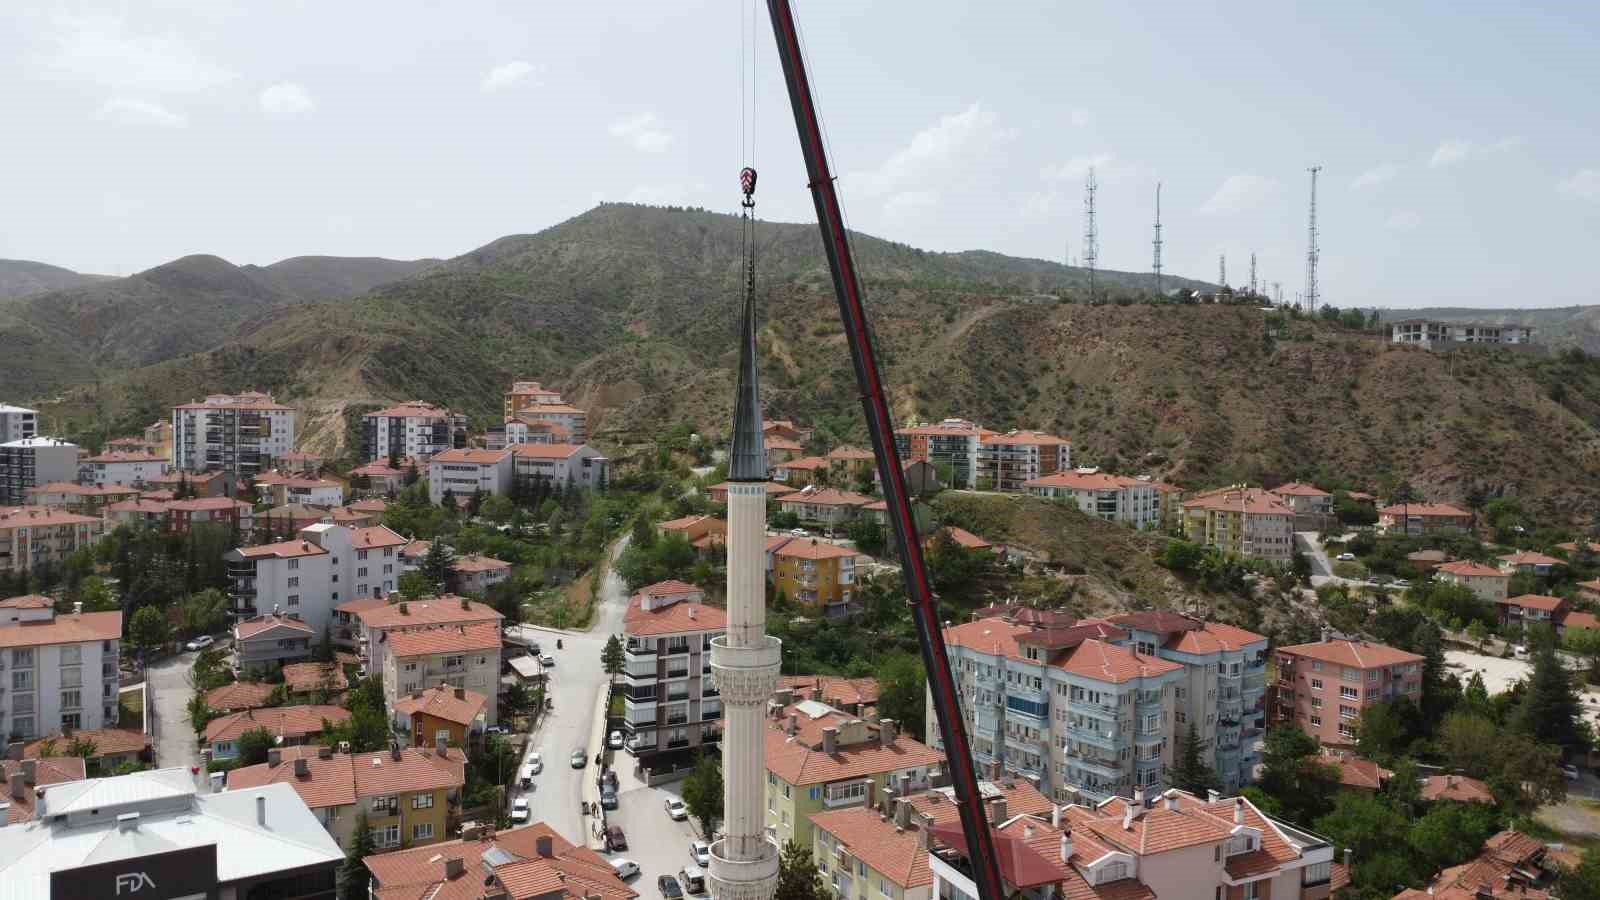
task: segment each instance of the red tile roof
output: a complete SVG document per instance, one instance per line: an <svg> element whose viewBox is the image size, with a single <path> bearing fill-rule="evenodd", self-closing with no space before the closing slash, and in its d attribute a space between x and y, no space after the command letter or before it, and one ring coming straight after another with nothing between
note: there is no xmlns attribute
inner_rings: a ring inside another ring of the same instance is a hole
<svg viewBox="0 0 1600 900"><path fill-rule="evenodd" d="M53 741L56 749L63 749L74 739L91 743L96 747L92 758L141 752L150 746L150 742L140 731L120 728L107 728L95 730L75 730L70 738L59 734L45 737L27 744L23 750L24 758L39 758L47 745Z"/></svg>
<svg viewBox="0 0 1600 900"><path fill-rule="evenodd" d="M1319 660L1362 669L1408 663L1419 663L1423 660L1422 656L1385 645L1363 641L1332 640L1277 648L1279 653Z"/></svg>
<svg viewBox="0 0 1600 900"><path fill-rule="evenodd" d="M1564 561L1537 552L1524 550L1513 554L1501 556L1497 558L1505 563L1516 566L1546 566L1565 565Z"/></svg>
<svg viewBox="0 0 1600 900"><path fill-rule="evenodd" d="M57 614L48 619L31 622L26 621L0 626L0 648L26 647L94 641L120 640L122 632L122 613L118 611Z"/></svg>
<svg viewBox="0 0 1600 900"><path fill-rule="evenodd" d="M878 810L867 807L857 807L816 813L810 817L814 826L830 834L855 858L902 888L921 887L932 884L932 874L928 861L928 850L922 846L916 830L900 830L893 819L882 820Z"/></svg>
<svg viewBox="0 0 1600 900"><path fill-rule="evenodd" d="M306 693L318 690L342 691L348 688L348 682L341 666L331 663L304 662L283 665L281 669L284 683L288 691L296 693Z"/></svg>
<svg viewBox="0 0 1600 900"><path fill-rule="evenodd" d="M708 631L724 631L727 626L726 614L724 610L691 600L685 600L647 610L643 609L641 596L637 594L630 599L624 620L624 632L630 636L651 636Z"/></svg>
<svg viewBox="0 0 1600 900"><path fill-rule="evenodd" d="M358 550L365 549L404 546L409 539L382 525L351 529L352 546ZM359 512L369 513L374 511L366 510L359 510Z"/></svg>
<svg viewBox="0 0 1600 900"><path fill-rule="evenodd" d="M86 776L86 762L84 758L53 756L35 759L33 786L23 791L23 796L18 799L0 791L0 799L9 804L4 821L0 821L0 825L31 821L35 817L38 795L34 787L42 788L50 785L83 780ZM0 784L8 783L12 774L24 769L22 762L6 759L0 761ZM57 751L65 751L71 739L63 739L57 743Z"/></svg>
<svg viewBox="0 0 1600 900"><path fill-rule="evenodd" d="M432 458L433 463L461 463L479 465L491 465L506 459L511 449L496 450L468 449L467 448L446 450L436 454Z"/></svg>
<svg viewBox="0 0 1600 900"><path fill-rule="evenodd" d="M1467 560L1461 560L1442 564L1436 567L1436 571L1447 573L1461 577L1484 577L1509 578L1509 575L1495 568Z"/></svg>
<svg viewBox="0 0 1600 900"><path fill-rule="evenodd" d="M307 540L297 539L269 544L240 548L236 551L247 559L254 559L270 557L279 558L294 558L327 554L326 550Z"/></svg>
<svg viewBox="0 0 1600 900"><path fill-rule="evenodd" d="M151 452L123 451L111 451L92 456L83 457L79 462L96 463L145 462L166 462L166 457Z"/></svg>
<svg viewBox="0 0 1600 900"><path fill-rule="evenodd" d="M1004 798L1008 815L1048 815L1055 805L1036 788L1022 778L1005 777L998 781L979 781L980 795L987 801L996 798ZM959 822L959 805L953 801L953 788L940 788L913 795L911 801L916 817L933 824L950 824Z"/></svg>
<svg viewBox="0 0 1600 900"><path fill-rule="evenodd" d="M399 699L394 704L395 713L410 716L420 713L463 725L470 725L482 712L487 700L486 695L460 688L462 696L457 697L455 688L442 684L437 687L413 693Z"/></svg>
<svg viewBox="0 0 1600 900"><path fill-rule="evenodd" d="M581 900L590 895L604 900L632 900L639 895L617 878L605 858L583 846L572 844L543 822L498 832L491 836L469 841L448 841L411 849L369 856L363 860L373 875L375 900L476 900L485 894L483 858L488 849L499 848L520 861L499 867L495 870L513 900L525 900L561 886L565 900ZM446 861L459 858L463 861L464 874L453 879L445 877ZM540 858L536 848L539 837L551 838L552 857Z"/></svg>
<svg viewBox="0 0 1600 900"><path fill-rule="evenodd" d="M1343 786L1374 791L1380 790L1385 782L1394 775L1393 771L1384 768L1369 760L1340 753L1324 752L1319 761L1324 764L1338 769L1340 773L1340 782Z"/></svg>
<svg viewBox="0 0 1600 900"><path fill-rule="evenodd" d="M1530 594L1526 594L1513 597L1495 600L1497 604L1553 612L1564 606L1567 602L1562 598L1544 595Z"/></svg>
<svg viewBox="0 0 1600 900"><path fill-rule="evenodd" d="M206 726L205 741L232 740L249 731L264 728L275 736L298 738L321 732L323 719L338 725L348 719L351 713L339 707L324 705L306 705L256 709L227 715L214 720Z"/></svg>
<svg viewBox="0 0 1600 900"><path fill-rule="evenodd" d="M816 560L855 557L859 551L813 539L793 539L774 550L775 555L783 557Z"/></svg>
<svg viewBox="0 0 1600 900"><path fill-rule="evenodd" d="M1129 649L1092 639L1085 641L1071 652L1057 667L1071 673L1113 683L1123 683L1139 678L1156 676L1183 669L1182 664L1153 657L1139 655Z"/></svg>
<svg viewBox="0 0 1600 900"><path fill-rule="evenodd" d="M1319 489L1313 485L1297 482L1289 482L1272 489L1271 493L1283 496L1326 497L1332 496L1327 492Z"/></svg>
<svg viewBox="0 0 1600 900"><path fill-rule="evenodd" d="M880 690L877 680L871 677L851 678L828 675L791 675L780 677L776 687L793 691L797 697L804 698L810 697L813 688L820 688L823 702L833 705L871 705L878 701Z"/></svg>
<svg viewBox="0 0 1600 900"><path fill-rule="evenodd" d="M359 597L352 600L341 603L335 607L336 611L351 614L356 614L369 609L373 609L389 605L388 599L380 597Z"/></svg>
<svg viewBox="0 0 1600 900"><path fill-rule="evenodd" d="M445 653L497 650L501 647L501 637L499 627L495 624L469 624L394 633L389 638L389 653L398 658Z"/></svg>
<svg viewBox="0 0 1600 900"><path fill-rule="evenodd" d="M248 640L270 631L281 628L311 636L313 632L310 626L301 620L285 616L267 614L239 621L234 628L235 638L239 640Z"/></svg>
<svg viewBox="0 0 1600 900"><path fill-rule="evenodd" d="M494 571L508 571L513 568L511 563L477 554L456 557L452 562L452 569L459 573L472 573Z"/></svg>
<svg viewBox="0 0 1600 900"><path fill-rule="evenodd" d="M86 524L92 525L103 524L102 519L66 512L55 508L34 506L0 508L0 529L23 527L33 528L51 526Z"/></svg>
<svg viewBox="0 0 1600 900"><path fill-rule="evenodd" d="M1136 479L1099 472L1090 473L1073 471L1059 472L1024 482L1024 487L1059 488L1071 490L1094 491L1120 490L1129 487L1145 486L1149 484Z"/></svg>
<svg viewBox="0 0 1600 900"><path fill-rule="evenodd" d="M453 595L443 595L433 598L387 604L357 611L362 623L369 627L382 629L397 627L488 622L497 622L504 617L490 606Z"/></svg>
<svg viewBox="0 0 1600 900"><path fill-rule="evenodd" d="M1497 802L1492 792L1486 784L1476 779L1458 775L1438 775L1426 777L1421 790L1422 799L1430 802L1444 800L1493 804Z"/></svg>
<svg viewBox="0 0 1600 900"><path fill-rule="evenodd" d="M993 545L979 536L957 526L948 525L940 528L933 534L935 539L940 535L946 535L956 544L966 549L979 550L985 550L992 549Z"/></svg>
<svg viewBox="0 0 1600 900"><path fill-rule="evenodd" d="M255 682L234 682L208 691L205 696L206 705L214 710L225 711L239 711L266 706L274 687L270 684Z"/></svg>
<svg viewBox="0 0 1600 900"><path fill-rule="evenodd" d="M791 460L776 464L772 468L783 469L789 469L805 471L811 471L828 468L831 461L825 457L813 456Z"/></svg>
<svg viewBox="0 0 1600 900"><path fill-rule="evenodd" d="M1039 431L1021 430L1002 434L998 433L985 433L980 438L980 443L988 445L1031 446L1053 446L1070 445L1070 440Z"/></svg>
<svg viewBox="0 0 1600 900"><path fill-rule="evenodd" d="M51 598L40 595L20 595L0 600L0 608L21 609L47 609L53 607L53 602Z"/></svg>
<svg viewBox="0 0 1600 900"><path fill-rule="evenodd" d="M1227 512L1238 512L1261 515L1293 516L1293 511L1274 495L1259 488L1247 488L1231 487L1196 495L1183 502L1183 509L1196 508Z"/></svg>
<svg viewBox="0 0 1600 900"><path fill-rule="evenodd" d="M825 457L829 460L839 462L868 462L876 460L873 452L852 446L840 446L829 452Z"/></svg>
<svg viewBox="0 0 1600 900"><path fill-rule="evenodd" d="M1198 654L1226 651L1233 652L1244 650L1249 645L1262 643L1261 649L1265 649L1266 637L1244 629L1222 623L1205 622L1203 629L1174 634L1164 645L1169 650Z"/></svg>
<svg viewBox="0 0 1600 900"><path fill-rule="evenodd" d="M391 407L366 414L363 418L411 418L415 417L432 418L451 415L450 410L440 408L421 400L405 401Z"/></svg>
<svg viewBox="0 0 1600 900"><path fill-rule="evenodd" d="M1470 518L1471 513L1448 504L1438 503L1412 503L1410 504L1396 504L1384 507L1378 510L1380 515L1394 516L1421 517L1427 518L1432 517Z"/></svg>
<svg viewBox="0 0 1600 900"><path fill-rule="evenodd" d="M1569 611L1562 618L1560 624L1565 628L1600 629L1600 619L1591 613L1574 611Z"/></svg>
<svg viewBox="0 0 1600 900"><path fill-rule="evenodd" d="M587 446L565 443L553 444L517 444L510 447L518 458L527 458L567 459Z"/></svg>
<svg viewBox="0 0 1600 900"><path fill-rule="evenodd" d="M780 730L770 729L766 733L765 761L768 771L792 785L821 784L910 768L934 765L943 759L941 754L904 735L898 736L893 744L885 746L876 741L871 741L840 747L831 755L810 748L807 744L792 740Z"/></svg>

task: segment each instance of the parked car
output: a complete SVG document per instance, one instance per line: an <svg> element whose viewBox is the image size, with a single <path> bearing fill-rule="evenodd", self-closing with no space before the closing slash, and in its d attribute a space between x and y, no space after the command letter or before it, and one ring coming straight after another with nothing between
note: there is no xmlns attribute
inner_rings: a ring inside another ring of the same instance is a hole
<svg viewBox="0 0 1600 900"><path fill-rule="evenodd" d="M556 663L555 658L553 655L547 653L540 656L540 661L543 666L547 668L554 667Z"/></svg>
<svg viewBox="0 0 1600 900"><path fill-rule="evenodd" d="M622 749L624 744L624 738L623 733L619 730L615 730L610 733L608 740L608 748L615 750Z"/></svg>
<svg viewBox="0 0 1600 900"><path fill-rule="evenodd" d="M1565 777L1569 780L1576 781L1580 780L1580 770L1574 765L1568 764L1561 767Z"/></svg>
<svg viewBox="0 0 1600 900"><path fill-rule="evenodd" d="M683 890L675 879L669 875L658 876L658 889L663 900L680 900L683 895Z"/></svg>
<svg viewBox="0 0 1600 900"><path fill-rule="evenodd" d="M541 646L538 642L534 641L527 644L529 653L537 657L542 654Z"/></svg>
<svg viewBox="0 0 1600 900"><path fill-rule="evenodd" d="M688 893L695 894L705 893L705 871L696 865L690 865L685 867L680 871L679 876L683 883L684 890Z"/></svg>
<svg viewBox="0 0 1600 900"><path fill-rule="evenodd" d="M1342 552L1336 556L1336 560L1341 561L1353 561L1357 558L1353 553L1347 552Z"/></svg>
<svg viewBox="0 0 1600 900"><path fill-rule="evenodd" d="M1516 645L1512 647L1513 654L1516 659L1526 659L1528 655L1527 647L1522 645Z"/></svg>
<svg viewBox="0 0 1600 900"><path fill-rule="evenodd" d="M638 864L631 860L624 858L614 858L609 861L617 877L624 880L637 876L640 871Z"/></svg>
<svg viewBox="0 0 1600 900"><path fill-rule="evenodd" d="M485 730L485 734L504 735L508 735L512 732L509 727L502 725L494 725L492 726L488 726Z"/></svg>
<svg viewBox="0 0 1600 900"><path fill-rule="evenodd" d="M614 792L619 791L619 783L616 771L608 768L603 771L598 779L602 790L609 789Z"/></svg>
<svg viewBox="0 0 1600 900"><path fill-rule="evenodd" d="M603 810L613 810L617 809L618 803L617 794L614 789L606 787L602 787L600 794L600 802Z"/></svg>
<svg viewBox="0 0 1600 900"><path fill-rule="evenodd" d="M709 866L709 846L707 842L700 840L691 841L690 848L691 856L697 866L704 868Z"/></svg>
<svg viewBox="0 0 1600 900"><path fill-rule="evenodd" d="M530 817L530 812L529 803L526 797L520 797L514 800L511 816L513 822L520 823L524 823L528 821Z"/></svg>
<svg viewBox="0 0 1600 900"><path fill-rule="evenodd" d="M794 537L805 537L809 536L809 532L805 529L801 528L796 528L791 530L790 534Z"/></svg>
<svg viewBox="0 0 1600 900"><path fill-rule="evenodd" d="M585 767L587 763L586 751L580 748L574 750L571 756L571 766L575 769L581 769Z"/></svg>
<svg viewBox="0 0 1600 900"><path fill-rule="evenodd" d="M1409 588L1410 584L1409 580L1402 578L1397 578L1392 583L1393 586L1404 588Z"/></svg>
<svg viewBox="0 0 1600 900"><path fill-rule="evenodd" d="M520 786L525 790L532 788L534 774L531 765L524 765L521 770L519 776Z"/></svg>
<svg viewBox="0 0 1600 900"><path fill-rule="evenodd" d="M675 797L670 797L665 800L664 806L670 818L675 821L682 821L686 819L688 815L687 808L683 801Z"/></svg>
<svg viewBox="0 0 1600 900"><path fill-rule="evenodd" d="M197 651L214 645L214 638L209 635L200 635L187 642L185 646L188 651Z"/></svg>
<svg viewBox="0 0 1600 900"><path fill-rule="evenodd" d="M542 753L538 751L533 751L529 756L527 760L527 768L535 775L541 773L543 768Z"/></svg>
<svg viewBox="0 0 1600 900"><path fill-rule="evenodd" d="M610 825L605 832L605 839L608 852L616 852L628 849L627 840L624 831L620 825Z"/></svg>

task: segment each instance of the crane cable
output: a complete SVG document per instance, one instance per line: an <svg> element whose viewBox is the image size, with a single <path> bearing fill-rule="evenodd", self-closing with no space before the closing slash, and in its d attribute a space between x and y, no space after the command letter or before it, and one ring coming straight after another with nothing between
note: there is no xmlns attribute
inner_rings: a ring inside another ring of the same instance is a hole
<svg viewBox="0 0 1600 900"><path fill-rule="evenodd" d="M757 49L755 30L759 17L755 0L750 0L748 12L744 3L740 3L740 144L739 153L743 166L740 172L740 185L742 193L741 227L742 307L754 315L755 275L755 245L754 194L757 178L755 162L755 72ZM747 43L746 21L749 26Z"/></svg>

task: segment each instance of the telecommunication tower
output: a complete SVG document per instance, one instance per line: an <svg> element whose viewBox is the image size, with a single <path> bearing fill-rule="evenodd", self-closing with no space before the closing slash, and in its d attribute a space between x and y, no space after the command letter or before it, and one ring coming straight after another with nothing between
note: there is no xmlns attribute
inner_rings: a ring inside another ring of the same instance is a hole
<svg viewBox="0 0 1600 900"><path fill-rule="evenodd" d="M1249 291L1251 295L1257 294L1257 272L1256 255L1253 251L1250 256L1250 260Z"/></svg>
<svg viewBox="0 0 1600 900"><path fill-rule="evenodd" d="M1317 269L1319 256L1318 235L1316 220L1316 193L1317 177L1321 168L1320 164L1308 168L1310 175L1310 195L1308 233L1308 249L1306 275L1306 284L1304 295L1307 312L1313 314L1317 313L1320 296L1317 275Z"/></svg>
<svg viewBox="0 0 1600 900"><path fill-rule="evenodd" d="M1228 287L1226 272L1226 258L1224 253L1219 256L1219 281L1218 279L1219 290L1224 289Z"/></svg>
<svg viewBox="0 0 1600 900"><path fill-rule="evenodd" d="M1088 269L1089 279L1089 292L1091 302L1096 298L1097 231L1095 213L1095 196L1097 188L1094 168L1090 167L1086 177L1084 206L1085 216L1085 229L1081 257L1083 265Z"/></svg>
<svg viewBox="0 0 1600 900"><path fill-rule="evenodd" d="M1156 187L1154 232L1153 247L1153 268L1157 297L1162 296L1162 262L1161 255L1163 242L1162 237L1162 227L1160 217L1160 204L1161 184L1159 181Z"/></svg>

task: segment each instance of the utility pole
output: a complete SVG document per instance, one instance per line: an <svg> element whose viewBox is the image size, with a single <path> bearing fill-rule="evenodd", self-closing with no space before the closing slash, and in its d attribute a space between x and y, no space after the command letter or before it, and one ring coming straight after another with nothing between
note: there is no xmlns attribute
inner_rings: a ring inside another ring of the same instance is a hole
<svg viewBox="0 0 1600 900"><path fill-rule="evenodd" d="M1162 287L1162 227L1160 217L1160 204L1161 184L1158 180L1156 187L1153 251L1153 270L1155 278L1156 293L1158 297L1163 296Z"/></svg>
<svg viewBox="0 0 1600 900"><path fill-rule="evenodd" d="M1249 293L1254 296L1257 292L1257 273L1256 254L1252 251L1250 257Z"/></svg>
<svg viewBox="0 0 1600 900"><path fill-rule="evenodd" d="M1313 316L1317 313L1320 295L1317 277L1317 269L1319 256L1318 235L1316 220L1316 193L1317 177L1321 168L1320 164L1308 168L1310 175L1310 196L1308 230L1308 246L1305 295L1306 311Z"/></svg>
<svg viewBox="0 0 1600 900"><path fill-rule="evenodd" d="M1090 167L1086 177L1084 206L1085 214L1085 231L1082 250L1082 262L1088 270L1090 302L1094 302L1096 295L1097 234L1095 215L1095 196L1097 188L1094 169Z"/></svg>
<svg viewBox="0 0 1600 900"><path fill-rule="evenodd" d="M1219 256L1219 291L1228 287L1226 271L1226 258L1224 253Z"/></svg>

